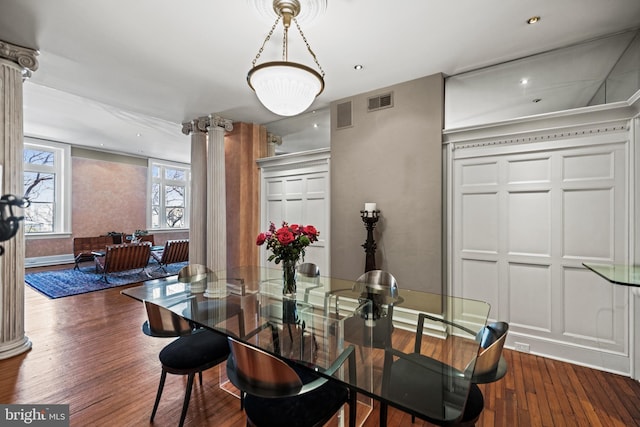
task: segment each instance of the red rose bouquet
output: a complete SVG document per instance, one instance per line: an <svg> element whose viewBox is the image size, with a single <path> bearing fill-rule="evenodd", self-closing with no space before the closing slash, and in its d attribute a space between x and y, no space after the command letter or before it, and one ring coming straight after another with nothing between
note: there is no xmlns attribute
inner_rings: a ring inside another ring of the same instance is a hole
<svg viewBox="0 0 640 427"><path fill-rule="evenodd" d="M268 231L259 234L256 241L256 245L260 246L266 243L266 248L273 252L269 257L267 261L273 261L278 265L281 261L290 262L296 262L305 257L305 248L312 243L318 240L319 233L314 226L310 225L304 226L297 224L290 225L286 222L282 222L282 227L277 229L272 221Z"/></svg>

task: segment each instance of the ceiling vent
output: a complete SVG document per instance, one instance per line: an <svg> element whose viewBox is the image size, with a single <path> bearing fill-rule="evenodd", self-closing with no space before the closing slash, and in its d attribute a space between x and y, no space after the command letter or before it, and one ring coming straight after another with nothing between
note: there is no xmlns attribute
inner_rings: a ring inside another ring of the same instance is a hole
<svg viewBox="0 0 640 427"><path fill-rule="evenodd" d="M374 111L381 110L379 109L389 108L393 107L393 93L387 93L368 98L368 112Z"/></svg>
<svg viewBox="0 0 640 427"><path fill-rule="evenodd" d="M337 104L337 114L336 129L342 129L347 128L352 126L352 101L348 101L343 103Z"/></svg>

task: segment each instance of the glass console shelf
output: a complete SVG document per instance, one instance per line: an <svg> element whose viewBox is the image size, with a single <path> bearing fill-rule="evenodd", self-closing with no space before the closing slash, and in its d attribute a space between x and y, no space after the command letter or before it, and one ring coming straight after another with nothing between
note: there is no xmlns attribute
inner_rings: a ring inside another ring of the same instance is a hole
<svg viewBox="0 0 640 427"><path fill-rule="evenodd" d="M604 265L587 263L583 263L584 266L610 282L614 284L629 286L640 287L640 265Z"/></svg>

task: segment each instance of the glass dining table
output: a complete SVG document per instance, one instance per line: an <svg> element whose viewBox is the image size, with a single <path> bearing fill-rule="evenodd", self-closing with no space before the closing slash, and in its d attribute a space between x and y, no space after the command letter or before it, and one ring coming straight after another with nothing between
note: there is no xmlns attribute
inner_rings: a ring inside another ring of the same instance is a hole
<svg viewBox="0 0 640 427"><path fill-rule="evenodd" d="M175 276L147 281L142 285L125 289L122 294L140 301L149 301L173 311L199 327L212 329L309 368L320 374L348 351L347 361L328 379L343 383L358 393L358 425L362 424L371 411L375 399L437 424L455 422L463 414L479 349L479 333L486 323L490 307L486 302L400 288L397 294L378 293L379 287L331 277L298 277L296 295L282 294L282 271L277 269L247 266L185 278ZM412 380L428 386L428 396L415 395L403 378L394 378L393 364L406 359L415 368ZM229 386L221 368L221 388ZM421 337L416 346L416 333ZM213 299L204 295L217 295Z"/></svg>

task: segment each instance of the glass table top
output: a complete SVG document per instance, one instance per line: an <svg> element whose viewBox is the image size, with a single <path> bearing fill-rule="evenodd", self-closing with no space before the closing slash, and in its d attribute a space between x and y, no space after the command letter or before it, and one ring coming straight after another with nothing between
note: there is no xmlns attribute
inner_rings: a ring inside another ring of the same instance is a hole
<svg viewBox="0 0 640 427"><path fill-rule="evenodd" d="M345 351L352 351L355 356L330 378L345 383L362 395L380 400L437 422L452 422L462 415L468 392L471 386L471 376L479 348L477 333L485 326L490 306L485 302L399 288L399 295L377 297L361 291L362 287L354 286L355 281L326 277L299 280L295 297L283 296L282 291L282 270L259 267L241 267L194 277L194 283L175 277L146 281L143 285L122 290L123 294L141 301L149 301L166 308L199 325L218 331L276 355L307 366L328 367ZM405 359L398 366L411 366L429 386L430 399L416 399L393 390L400 384L384 374L391 371L386 365ZM428 314L423 330L422 349L414 349L416 326L421 313ZM210 299L205 295L219 295Z"/></svg>
<svg viewBox="0 0 640 427"><path fill-rule="evenodd" d="M629 286L640 287L640 265L626 265L616 264L608 265L588 263L583 263L584 266L610 282L615 284Z"/></svg>

